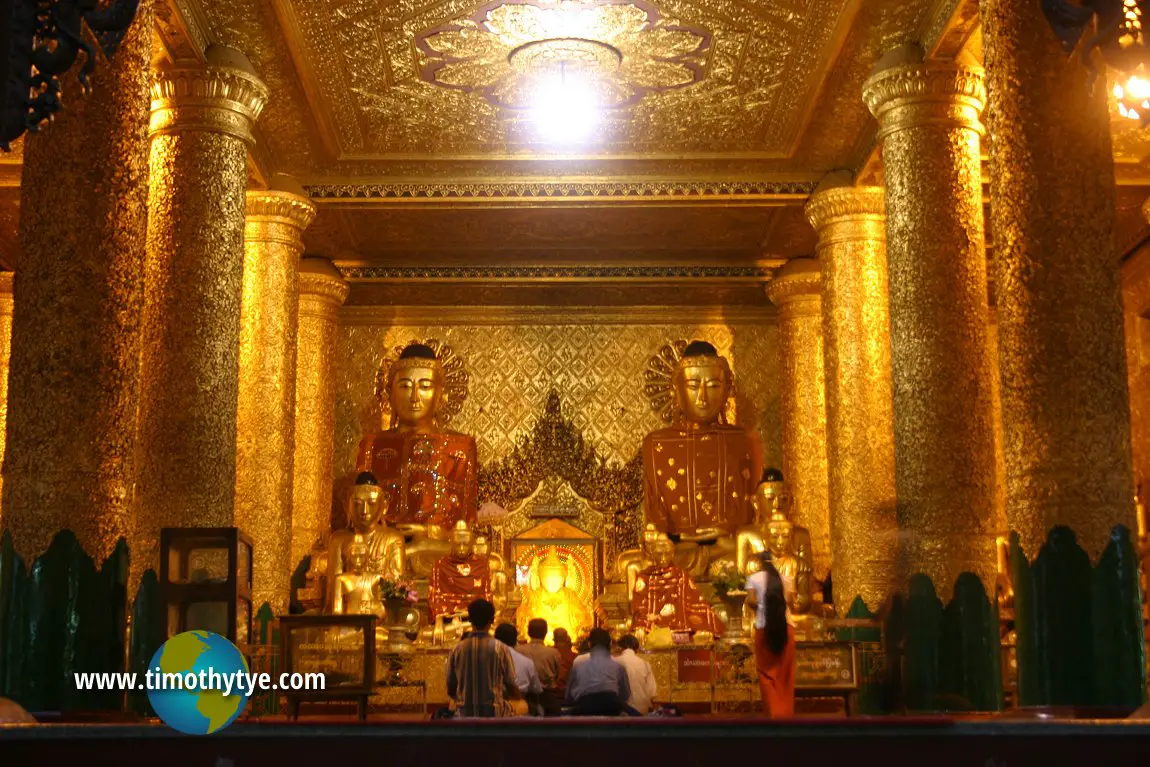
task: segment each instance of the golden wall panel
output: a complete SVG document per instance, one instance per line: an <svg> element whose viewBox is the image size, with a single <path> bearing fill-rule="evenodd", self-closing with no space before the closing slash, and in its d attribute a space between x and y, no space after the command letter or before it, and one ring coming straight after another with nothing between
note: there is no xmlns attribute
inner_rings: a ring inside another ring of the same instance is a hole
<svg viewBox="0 0 1150 767"><path fill-rule="evenodd" d="M334 473L337 488L353 473L358 442L365 431L379 429L381 411L374 397L377 372L385 355L394 347L414 339L436 338L449 344L464 361L470 376L470 393L461 412L452 419L451 428L476 436L480 461L485 465L507 456L543 414L549 392L553 389L560 395L564 411L603 457L621 464L635 457L645 434L664 425L643 394L643 373L651 356L665 344L681 339L707 339L730 359L736 380L736 420L760 431L768 464L781 464L781 430L779 414L780 369L778 331L773 325L693 324L665 325L597 325L590 322L576 325L424 326L350 325L341 330L336 366L336 427Z"/></svg>
<svg viewBox="0 0 1150 767"><path fill-rule="evenodd" d="M6 442L8 380L11 347L11 336L14 301L13 296L13 272L1 272L0 277L0 465L2 465ZM3 531L3 509L0 505L0 531ZM0 475L0 497L2 497L2 475Z"/></svg>

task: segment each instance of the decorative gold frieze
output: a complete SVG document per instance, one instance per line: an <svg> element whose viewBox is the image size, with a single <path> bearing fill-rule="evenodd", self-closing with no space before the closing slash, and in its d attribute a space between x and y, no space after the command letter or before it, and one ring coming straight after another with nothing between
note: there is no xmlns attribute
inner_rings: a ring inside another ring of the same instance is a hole
<svg viewBox="0 0 1150 767"><path fill-rule="evenodd" d="M543 281L566 280L682 280L705 279L763 281L770 278L776 270L762 267L715 267L693 266L655 267L648 266L614 267L561 266L553 267L414 267L344 266L341 271L345 278L352 281L385 280L500 280L536 280Z"/></svg>
<svg viewBox="0 0 1150 767"><path fill-rule="evenodd" d="M631 182L592 181L458 182L412 183L345 183L313 184L305 187L311 199L321 202L356 200L450 199L455 200L536 199L593 199L604 198L639 201L654 198L695 198L699 197L791 199L803 198L815 190L816 183L811 181L695 181L653 181Z"/></svg>

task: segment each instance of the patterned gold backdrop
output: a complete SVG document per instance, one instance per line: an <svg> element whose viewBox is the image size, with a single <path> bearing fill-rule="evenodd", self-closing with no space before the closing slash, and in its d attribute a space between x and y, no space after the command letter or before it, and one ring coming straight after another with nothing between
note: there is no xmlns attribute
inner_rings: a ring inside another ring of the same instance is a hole
<svg viewBox="0 0 1150 767"><path fill-rule="evenodd" d="M645 434L664 425L643 394L643 373L650 357L664 345L679 339L707 339L730 359L736 380L735 422L757 428L762 437L768 464L781 465L780 380L778 339L776 326L721 324L697 325L551 325L426 327L353 324L342 329L336 364L337 395L334 475L339 488L354 470L357 445L364 431L379 429L381 413L374 396L376 375L384 356L396 345L415 339L435 338L449 344L465 361L470 378L469 395L460 413L451 420L450 428L476 436L480 461L485 465L506 456L543 413L548 393L555 388L561 399L565 416L571 418L602 457L621 464L634 457Z"/></svg>

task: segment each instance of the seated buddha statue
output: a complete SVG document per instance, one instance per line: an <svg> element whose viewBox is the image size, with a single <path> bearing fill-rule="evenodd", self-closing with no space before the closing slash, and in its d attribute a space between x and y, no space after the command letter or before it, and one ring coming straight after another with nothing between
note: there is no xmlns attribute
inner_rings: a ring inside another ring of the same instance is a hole
<svg viewBox="0 0 1150 767"><path fill-rule="evenodd" d="M563 628L572 636L578 636L594 626L595 618L591 610L577 592L568 585L569 567L552 547L547 554L538 562L516 613L516 622L520 631L526 634L529 621L534 618L541 618L547 621L549 638L556 628Z"/></svg>
<svg viewBox="0 0 1150 767"><path fill-rule="evenodd" d="M349 544L345 550L345 558L346 568L334 579L333 600L331 604L331 613L336 614L362 615L369 614L381 617L385 614L379 588L380 576L367 568L368 546L362 539Z"/></svg>
<svg viewBox="0 0 1150 767"><path fill-rule="evenodd" d="M710 560L732 552L736 530L750 522L750 503L762 465L762 447L754 432L725 423L724 410L731 391L732 375L729 363L707 342L693 341L685 348L672 376L676 421L672 426L649 433L643 441L642 455L646 520L678 543L675 560L695 578L703 575Z"/></svg>
<svg viewBox="0 0 1150 767"><path fill-rule="evenodd" d="M450 535L450 552L437 560L431 571L428 590L428 604L431 617L464 612L471 602L480 598L492 600L491 571L489 557L477 555L474 550L474 534L469 525L461 520L455 526Z"/></svg>
<svg viewBox="0 0 1150 767"><path fill-rule="evenodd" d="M663 538L652 545L654 564L639 574L631 600L633 629L649 632L659 628L681 631L706 632L712 635L721 634L721 627L717 617L687 572L674 563L675 547L669 539Z"/></svg>
<svg viewBox="0 0 1150 767"><path fill-rule="evenodd" d="M791 523L786 513L791 497L781 471L769 467L764 473L755 493L753 503L756 513L756 522L739 530L736 542L736 565L740 574L749 575L761 569L761 553L768 550L783 582L788 601L788 612L792 614L805 614L811 610L815 583L811 553L811 538L808 531Z"/></svg>
<svg viewBox="0 0 1150 767"><path fill-rule="evenodd" d="M326 603L334 607L338 578L348 569L350 548L362 544L365 548L364 560L357 571L376 578L396 581L402 578L405 565L405 540L403 535L386 523L386 509L389 501L371 472L361 472L350 495L347 516L349 529L334 532L329 536L326 560L328 594ZM315 557L312 562L322 563L323 558Z"/></svg>
<svg viewBox="0 0 1150 767"><path fill-rule="evenodd" d="M434 351L424 344L413 343L407 346L386 373L386 394L394 418L385 432L368 435L361 441L357 465L359 470L374 472L390 501L386 518L408 537L407 555L412 573L426 578L437 560L451 549L448 533L458 521L475 524L478 492L476 443L473 437L442 428L439 416L445 399L445 371Z"/></svg>
<svg viewBox="0 0 1150 767"><path fill-rule="evenodd" d="M657 530L654 524L647 522L642 535L642 543L640 548L621 552L617 558L617 575L619 579L626 583L626 592L628 600L632 597L636 580L640 572L654 564L653 553L653 544L667 536Z"/></svg>
<svg viewBox="0 0 1150 767"><path fill-rule="evenodd" d="M477 534L474 539L474 555L480 558L487 557L491 579L492 601L496 608L497 620L506 607L509 595L508 580L504 558L499 554L490 551L490 545L486 536Z"/></svg>

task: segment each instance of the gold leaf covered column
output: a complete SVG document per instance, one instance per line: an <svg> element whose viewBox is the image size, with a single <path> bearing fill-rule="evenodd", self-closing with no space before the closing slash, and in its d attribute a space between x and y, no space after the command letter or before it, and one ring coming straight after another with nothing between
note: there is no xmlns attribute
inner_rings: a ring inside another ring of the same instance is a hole
<svg viewBox="0 0 1150 767"><path fill-rule="evenodd" d="M11 338L14 302L13 295L13 272L0 272L0 467L2 464L6 443L9 364L11 351ZM0 533L3 529L3 508L0 504ZM0 473L0 498L2 498L3 477Z"/></svg>
<svg viewBox="0 0 1150 767"><path fill-rule="evenodd" d="M247 154L253 124L267 101L267 91L240 52L212 46L206 67L172 69L156 73L152 94L149 213L140 418L140 557L133 557L134 573L156 566L161 527L234 526L240 333L243 287Z"/></svg>
<svg viewBox="0 0 1150 767"><path fill-rule="evenodd" d="M831 564L831 537L829 519L823 338L819 264L811 258L790 260L767 286L768 297L777 306L783 374L782 392L784 477L790 484L794 498L793 524L807 528L812 536L814 570L817 578L824 580Z"/></svg>
<svg viewBox="0 0 1150 767"><path fill-rule="evenodd" d="M829 505L836 609L844 615L859 597L871 613L877 612L899 588L898 559L899 532L895 506L895 480L890 347L889 288L886 248L884 191L879 187L854 187L850 176L826 178L806 205L806 214L818 236L817 256L822 268L822 296L827 412L827 457L829 468Z"/></svg>
<svg viewBox="0 0 1150 767"><path fill-rule="evenodd" d="M12 319L3 490L3 521L26 565L45 551L58 531L70 529L98 568L131 531L136 470L135 428L139 379L140 327L147 214L148 81L153 15L152 2L143 2L111 63L97 53L91 91L84 95L75 75L82 63L61 78L63 107L49 126L25 139L20 212L21 254L15 288L20 308Z"/></svg>
<svg viewBox="0 0 1150 767"><path fill-rule="evenodd" d="M315 209L300 186L289 177L275 176L270 190L247 192L244 240L243 307L241 316L236 471L236 524L253 537L253 604L257 609L266 601L276 614L287 614L290 597L292 514L299 261L303 249L302 232L314 219Z"/></svg>
<svg viewBox="0 0 1150 767"><path fill-rule="evenodd" d="M331 526L333 477L336 387L335 382L335 352L339 343L339 308L347 297L349 288L336 267L326 258L307 255L299 264L299 308L295 408L294 496L291 525L291 568L296 568Z"/></svg>
<svg viewBox="0 0 1150 767"><path fill-rule="evenodd" d="M1133 567L1122 566L1134 556L1132 532L1136 528L1120 260L1114 241L1115 186L1106 88L1099 82L1092 92L1082 60L1065 57L1036 0L984 0L980 7L988 81L992 203L1007 522L1021 549L1015 556L1021 695L1023 703L1140 705L1145 693L1142 626ZM1069 555L1078 546L1096 567L1092 578ZM1086 600L1066 599L1067 590L1088 595ZM1125 536L1111 536L1118 525L1126 527ZM1094 635L1065 627L1093 627Z"/></svg>
<svg viewBox="0 0 1150 767"><path fill-rule="evenodd" d="M1133 483L1129 441L1129 398L1124 343L1120 269L1113 236L1115 224L1113 168L1105 88L1091 99L1081 62L1064 60L1053 32L1046 26L1037 2L986 0L982 7L990 105L993 218L1007 500L1010 528L1020 534L1023 550L1033 560L1053 526L1064 525L1076 530L1080 544L1097 561L1115 524L1134 528Z"/></svg>
<svg viewBox="0 0 1150 767"><path fill-rule="evenodd" d="M921 50L907 46L883 57L864 86L864 99L879 121L886 186L887 240L890 293L891 348L897 508L903 536L904 579L919 572L928 576L945 602L961 572L975 573L992 599L997 578L994 534L995 460L987 334L987 288L980 164L981 111L986 99L981 68L921 60Z"/></svg>

